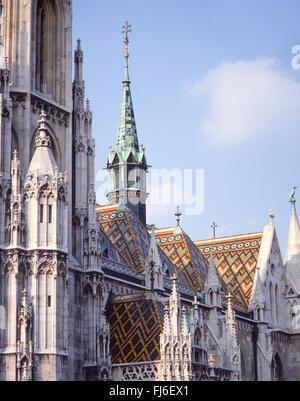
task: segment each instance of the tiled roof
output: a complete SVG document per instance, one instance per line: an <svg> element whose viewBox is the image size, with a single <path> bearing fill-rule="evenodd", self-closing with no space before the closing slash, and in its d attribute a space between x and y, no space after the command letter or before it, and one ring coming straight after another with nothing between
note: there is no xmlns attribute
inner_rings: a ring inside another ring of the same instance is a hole
<svg viewBox="0 0 300 401"><path fill-rule="evenodd" d="M127 265L136 273L142 273L144 269L143 264L137 243L137 239L135 234L129 221L129 215L131 212L127 209L119 210L119 205L110 205L112 206L98 207L96 209L100 227L109 240L122 256Z"/></svg>
<svg viewBox="0 0 300 401"><path fill-rule="evenodd" d="M112 359L113 364L135 363L139 362L154 361L160 359L160 335L162 331L163 321L163 306L149 295L144 293L122 297L113 301L108 308L107 315L108 321L110 325L110 343Z"/></svg>
<svg viewBox="0 0 300 401"><path fill-rule="evenodd" d="M158 245L167 256L174 266L175 265L178 271L193 290L195 292L203 292L208 266L207 262L194 244L187 235L180 230L173 227L173 228L155 230L155 234Z"/></svg>
<svg viewBox="0 0 300 401"><path fill-rule="evenodd" d="M150 246L151 238L147 230L140 222L136 216L127 208L125 206L114 204L115 205L103 206L97 206L96 211L101 231L121 256L125 264L136 274L142 274L143 272L145 263L148 256ZM176 274L176 268L166 256L163 251L159 249L161 261L165 270L168 270L170 277ZM189 282L186 282L185 278L182 275L178 274L178 283L184 286L190 286Z"/></svg>
<svg viewBox="0 0 300 401"><path fill-rule="evenodd" d="M213 252L214 261L219 274L225 286L238 300L246 311L248 309L253 285L258 258L260 250L263 232L256 233L206 240L194 242L195 244L205 258L209 261L210 253Z"/></svg>

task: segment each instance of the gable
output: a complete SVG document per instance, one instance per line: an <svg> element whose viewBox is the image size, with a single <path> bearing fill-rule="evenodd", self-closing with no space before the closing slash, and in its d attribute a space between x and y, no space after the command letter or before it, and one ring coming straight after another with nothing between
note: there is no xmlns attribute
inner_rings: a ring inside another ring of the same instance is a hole
<svg viewBox="0 0 300 401"><path fill-rule="evenodd" d="M208 267L207 263L189 238L185 234L180 231L176 232L175 228L170 228L168 229L160 229L155 231L158 245L178 271L184 278L194 292L203 292Z"/></svg>
<svg viewBox="0 0 300 401"><path fill-rule="evenodd" d="M213 254L214 262L220 277L227 291L232 293L247 311L250 301L260 249L262 241L262 233L254 233L252 234L235 236L209 240L199 241L195 242L195 244L206 259L209 260L211 251Z"/></svg>

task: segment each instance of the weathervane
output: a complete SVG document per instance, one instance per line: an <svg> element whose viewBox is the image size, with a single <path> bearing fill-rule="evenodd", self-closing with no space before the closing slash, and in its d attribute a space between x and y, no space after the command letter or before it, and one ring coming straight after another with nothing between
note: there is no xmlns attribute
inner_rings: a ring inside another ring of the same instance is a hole
<svg viewBox="0 0 300 401"><path fill-rule="evenodd" d="M219 226L215 223L217 222L213 222L213 223L211 227L213 230L213 237L215 240L216 236L216 228Z"/></svg>
<svg viewBox="0 0 300 401"><path fill-rule="evenodd" d="M122 34L125 34L124 42L125 46L125 57L127 60L129 56L128 51L128 46L129 42L128 33L130 33L132 32L131 27L131 25L128 25L128 21L127 20L124 27L123 25L123 29Z"/></svg>
<svg viewBox="0 0 300 401"><path fill-rule="evenodd" d="M297 186L293 187L291 192L289 201L292 203L296 203L295 194L297 187L295 187Z"/></svg>

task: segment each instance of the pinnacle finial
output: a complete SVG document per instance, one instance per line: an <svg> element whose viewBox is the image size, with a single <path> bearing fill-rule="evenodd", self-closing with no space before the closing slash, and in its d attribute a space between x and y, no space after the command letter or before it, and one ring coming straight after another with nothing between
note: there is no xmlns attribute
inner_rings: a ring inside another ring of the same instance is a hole
<svg viewBox="0 0 300 401"><path fill-rule="evenodd" d="M81 40L82 39L78 38L77 43L77 50L81 50Z"/></svg>
<svg viewBox="0 0 300 401"><path fill-rule="evenodd" d="M273 210L270 210L269 215L271 223L274 223L275 216Z"/></svg>
<svg viewBox="0 0 300 401"><path fill-rule="evenodd" d="M294 186L291 191L289 201L290 203L294 203L294 204L296 203L295 194L297 187L298 186Z"/></svg>
<svg viewBox="0 0 300 401"><path fill-rule="evenodd" d="M177 218L177 227L180 227L180 218L182 215L182 214L179 209L179 205L177 208L177 213L176 211L175 215Z"/></svg>
<svg viewBox="0 0 300 401"><path fill-rule="evenodd" d="M122 34L125 34L124 42L125 46L125 59L127 60L129 57L128 50L128 46L129 42L128 33L132 32L131 27L131 25L128 25L128 21L126 21L124 26L123 27L124 31L123 29Z"/></svg>
<svg viewBox="0 0 300 401"><path fill-rule="evenodd" d="M46 122L47 118L47 114L45 110L43 108L40 113L38 122L40 126L40 128L43 128L44 130Z"/></svg>
<svg viewBox="0 0 300 401"><path fill-rule="evenodd" d="M45 110L43 108L40 113L40 117L38 121L39 126L38 131L39 131L39 135L36 138L36 147L41 147L39 146L47 147L51 147L51 142L50 137L46 134L48 134L47 121L47 114Z"/></svg>
<svg viewBox="0 0 300 401"><path fill-rule="evenodd" d="M16 160L18 159L18 151L15 149L13 152L13 159Z"/></svg>

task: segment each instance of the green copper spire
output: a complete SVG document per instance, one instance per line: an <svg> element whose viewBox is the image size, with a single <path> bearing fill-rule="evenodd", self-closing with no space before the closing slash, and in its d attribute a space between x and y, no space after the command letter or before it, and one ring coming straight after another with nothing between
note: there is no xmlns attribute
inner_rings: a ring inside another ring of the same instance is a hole
<svg viewBox="0 0 300 401"><path fill-rule="evenodd" d="M128 63L129 56L128 51L128 46L129 42L128 33L131 32L131 27L126 20L123 33L126 35L124 40L125 48L125 72L123 82L123 91L118 131L116 145L110 147L107 168L109 175L109 192L107 196L110 203L118 203L122 208L126 207L137 216L141 223L146 226L146 202L148 197L147 188L147 177L148 167L145 155L145 149L143 145L139 146L132 99L131 94Z"/></svg>
<svg viewBox="0 0 300 401"><path fill-rule="evenodd" d="M123 84L123 91L120 115L118 131L117 137L116 148L111 150L109 156L109 163L114 163L115 159L118 158L118 162L128 162L131 155L132 162L139 164L144 164L146 167L146 162L143 145L140 148L138 139L135 119L132 99L130 85L128 59L129 59L128 48L129 41L128 34L131 31L131 27L126 20L123 33L126 35L124 40L125 48L125 70Z"/></svg>

